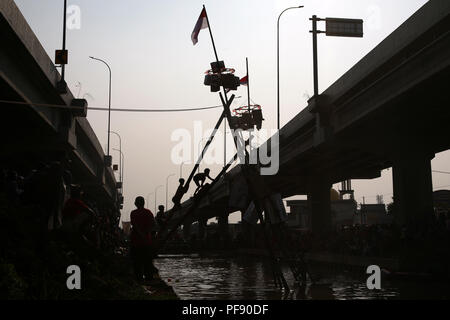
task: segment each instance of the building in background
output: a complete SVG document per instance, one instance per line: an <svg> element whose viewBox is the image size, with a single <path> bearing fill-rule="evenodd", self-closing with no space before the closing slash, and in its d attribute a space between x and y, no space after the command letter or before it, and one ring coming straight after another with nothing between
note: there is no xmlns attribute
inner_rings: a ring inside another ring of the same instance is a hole
<svg viewBox="0 0 450 320"><path fill-rule="evenodd" d="M359 213L361 221L359 223L367 225L382 224L389 224L393 223L393 216L387 214L386 207L382 202L377 204L361 204L361 207Z"/></svg>

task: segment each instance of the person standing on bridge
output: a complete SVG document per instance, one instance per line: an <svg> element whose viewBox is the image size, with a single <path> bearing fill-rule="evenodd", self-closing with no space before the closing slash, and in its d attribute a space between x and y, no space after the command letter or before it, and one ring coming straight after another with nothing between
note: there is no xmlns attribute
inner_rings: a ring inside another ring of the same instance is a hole
<svg viewBox="0 0 450 320"><path fill-rule="evenodd" d="M156 224L153 214L150 210L144 208L145 202L144 198L142 196L138 196L135 200L135 206L138 208L131 212L130 217L132 229L130 237L131 243L130 253L132 258L135 275L138 282L143 282L145 276L146 281L153 279L153 275L157 275L158 271L153 264L153 258L154 254L153 245L152 232Z"/></svg>

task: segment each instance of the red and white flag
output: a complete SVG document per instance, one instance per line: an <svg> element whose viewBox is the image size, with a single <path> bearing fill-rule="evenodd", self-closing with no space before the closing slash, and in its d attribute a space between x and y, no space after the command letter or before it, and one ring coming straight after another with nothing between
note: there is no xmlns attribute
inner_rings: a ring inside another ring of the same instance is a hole
<svg viewBox="0 0 450 320"><path fill-rule="evenodd" d="M198 41L198 36L201 29L205 29L208 28L208 24L206 16L206 12L205 8L203 8L192 33L191 38L194 46Z"/></svg>
<svg viewBox="0 0 450 320"><path fill-rule="evenodd" d="M240 84L243 85L248 85L248 76L246 76L240 79Z"/></svg>

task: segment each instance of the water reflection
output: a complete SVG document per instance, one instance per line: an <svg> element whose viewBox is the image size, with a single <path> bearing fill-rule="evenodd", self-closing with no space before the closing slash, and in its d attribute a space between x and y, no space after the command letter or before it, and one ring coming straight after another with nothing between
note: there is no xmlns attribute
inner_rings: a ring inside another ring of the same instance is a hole
<svg viewBox="0 0 450 320"><path fill-rule="evenodd" d="M159 268L161 278L170 284L181 299L229 299L266 300L293 299L300 300L365 299L393 299L397 298L416 299L428 299L433 298L448 299L448 288L435 283L419 283L415 282L397 283L382 279L382 290L368 290L366 286L366 279L365 274L328 269L323 270L314 266L314 270L321 274L320 280L314 285L299 287L294 285L294 279L287 266L282 267L286 279L291 286L291 292L283 292L275 287L270 264L262 259L247 257L230 257L190 255L186 256L178 255L166 256L162 255L154 263Z"/></svg>

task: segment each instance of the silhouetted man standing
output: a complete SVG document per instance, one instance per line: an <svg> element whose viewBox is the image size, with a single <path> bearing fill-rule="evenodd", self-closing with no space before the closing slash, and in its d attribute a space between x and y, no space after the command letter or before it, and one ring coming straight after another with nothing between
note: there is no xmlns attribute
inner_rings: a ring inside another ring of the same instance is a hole
<svg viewBox="0 0 450 320"><path fill-rule="evenodd" d="M130 217L132 227L132 231L130 236L131 244L130 252L133 262L134 270L136 278L139 282L143 282L144 278L147 282L152 279L154 274L157 274L158 270L154 266L152 261L154 254L152 244L152 237L151 233L155 226L155 220L151 211L144 208L145 201L143 197L138 196L135 200L136 209L131 212Z"/></svg>

